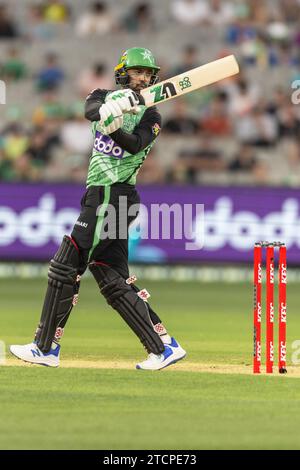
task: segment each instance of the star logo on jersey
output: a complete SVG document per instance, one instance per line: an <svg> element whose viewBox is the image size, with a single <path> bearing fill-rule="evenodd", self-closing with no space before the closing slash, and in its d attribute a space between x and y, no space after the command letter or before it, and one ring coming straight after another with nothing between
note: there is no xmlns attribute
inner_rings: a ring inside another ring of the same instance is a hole
<svg viewBox="0 0 300 470"><path fill-rule="evenodd" d="M151 57L152 55L150 51L146 49L142 54L144 60L148 60L149 62L151 61Z"/></svg>
<svg viewBox="0 0 300 470"><path fill-rule="evenodd" d="M152 127L152 131L155 136L159 136L157 135L159 134L161 129L159 124L157 123L155 123Z"/></svg>

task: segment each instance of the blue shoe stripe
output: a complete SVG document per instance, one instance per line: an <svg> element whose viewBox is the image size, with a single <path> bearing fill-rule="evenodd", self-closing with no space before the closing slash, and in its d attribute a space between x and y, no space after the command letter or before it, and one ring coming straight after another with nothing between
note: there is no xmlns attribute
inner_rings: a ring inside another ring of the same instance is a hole
<svg viewBox="0 0 300 470"><path fill-rule="evenodd" d="M164 360L165 360L173 354L173 353L172 349L168 346L166 344L164 352L162 354L164 358Z"/></svg>
<svg viewBox="0 0 300 470"><path fill-rule="evenodd" d="M166 365L161 368L160 370L161 370L171 365L176 363L182 359L183 359L187 356L185 355L172 361Z"/></svg>
<svg viewBox="0 0 300 470"><path fill-rule="evenodd" d="M49 349L51 350L47 353L44 353L37 348L38 349L32 349L30 350L34 358L35 357L46 357L51 355L57 357L59 356L60 349L60 345L56 345L58 346L54 349Z"/></svg>
<svg viewBox="0 0 300 470"><path fill-rule="evenodd" d="M31 354L32 352L33 357L40 357L41 355L39 350L31 349Z"/></svg>
<svg viewBox="0 0 300 470"><path fill-rule="evenodd" d="M175 338L171 338L171 344L168 346L174 347L178 347L178 343L176 342Z"/></svg>
<svg viewBox="0 0 300 470"><path fill-rule="evenodd" d="M43 356L47 356L52 355L56 357L60 356L59 355L60 349L60 345L56 345L58 346L54 349L49 349L51 350L47 353L43 353Z"/></svg>

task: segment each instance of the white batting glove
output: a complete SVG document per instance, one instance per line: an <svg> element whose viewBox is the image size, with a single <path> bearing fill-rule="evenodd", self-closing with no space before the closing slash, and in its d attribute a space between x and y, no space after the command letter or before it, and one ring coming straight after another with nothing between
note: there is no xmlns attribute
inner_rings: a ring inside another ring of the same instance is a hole
<svg viewBox="0 0 300 470"><path fill-rule="evenodd" d="M123 114L121 109L117 103L112 101L103 104L99 109L100 118L98 128L104 135L108 135L122 127L123 123Z"/></svg>
<svg viewBox="0 0 300 470"><path fill-rule="evenodd" d="M141 109L139 105L139 100L135 92L130 89L124 89L122 90L118 90L113 92L106 97L106 102L113 102L119 105L123 113L129 113L138 114Z"/></svg>

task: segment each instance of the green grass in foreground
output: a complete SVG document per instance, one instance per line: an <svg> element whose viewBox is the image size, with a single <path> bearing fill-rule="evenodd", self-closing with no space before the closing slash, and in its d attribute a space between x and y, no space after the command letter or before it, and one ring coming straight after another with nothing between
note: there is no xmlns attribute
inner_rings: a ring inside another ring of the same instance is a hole
<svg viewBox="0 0 300 470"><path fill-rule="evenodd" d="M177 370L176 366L157 373L131 370L71 369L51 369L33 366L29 367L0 367L0 449L159 449L300 448L299 379L286 376L271 377L190 372ZM252 300L251 285L148 282L143 283L152 294L154 308L159 305L159 312L171 331L188 351L188 361L204 363L245 364L251 362ZM117 314L106 305L99 295L92 279L83 282L79 306L75 310L62 342L62 359L109 360L132 361L133 365L144 356L142 348ZM46 282L36 281L1 281L1 290L0 339L8 343L29 342L36 325ZM300 323L297 313L297 286L291 285L288 289L290 342L298 337Z"/></svg>

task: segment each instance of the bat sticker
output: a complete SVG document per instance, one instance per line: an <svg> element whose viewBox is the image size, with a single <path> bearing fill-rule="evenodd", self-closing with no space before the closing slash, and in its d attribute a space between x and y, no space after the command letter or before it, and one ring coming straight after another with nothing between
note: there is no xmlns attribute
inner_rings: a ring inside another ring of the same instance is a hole
<svg viewBox="0 0 300 470"><path fill-rule="evenodd" d="M173 97L177 95L177 93L174 84L170 82L165 82L164 84L158 85L150 90L151 93L155 93L154 102L156 103L166 99L170 97Z"/></svg>

